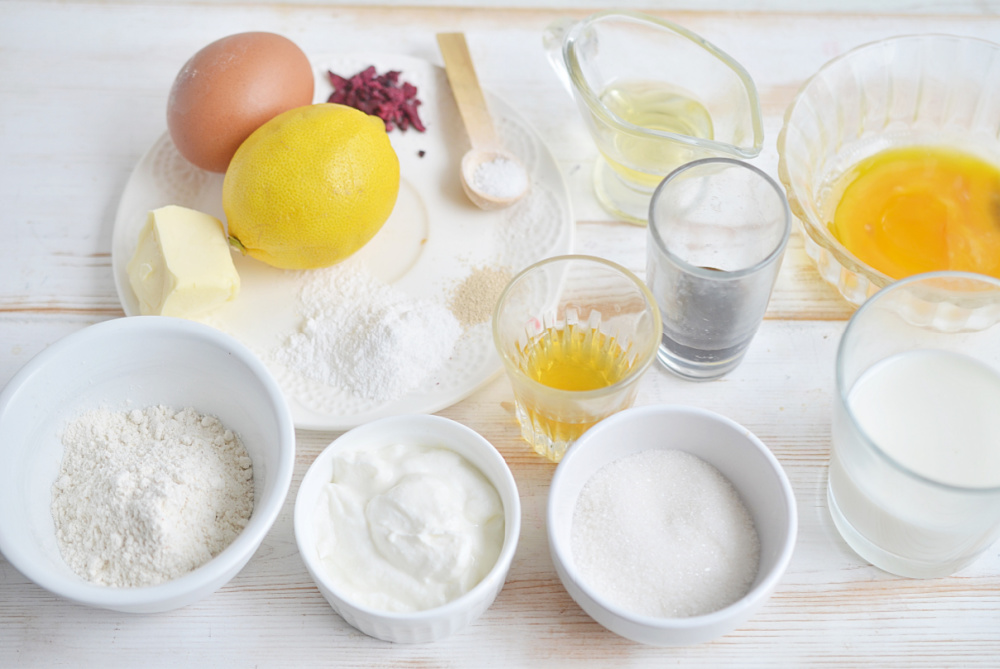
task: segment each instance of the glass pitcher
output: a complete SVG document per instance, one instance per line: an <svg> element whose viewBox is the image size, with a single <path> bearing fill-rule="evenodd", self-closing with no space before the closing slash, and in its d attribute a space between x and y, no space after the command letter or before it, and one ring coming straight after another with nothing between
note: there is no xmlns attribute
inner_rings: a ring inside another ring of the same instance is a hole
<svg viewBox="0 0 1000 669"><path fill-rule="evenodd" d="M571 20L558 21L547 28L543 40L551 62L575 100L601 155L594 168L594 187L599 201L609 213L630 223L646 224L650 198L658 183L677 166L705 157L720 156L748 159L760 154L764 135L756 85L743 67L712 44L684 28L669 21L629 11L603 11L578 22Z"/></svg>

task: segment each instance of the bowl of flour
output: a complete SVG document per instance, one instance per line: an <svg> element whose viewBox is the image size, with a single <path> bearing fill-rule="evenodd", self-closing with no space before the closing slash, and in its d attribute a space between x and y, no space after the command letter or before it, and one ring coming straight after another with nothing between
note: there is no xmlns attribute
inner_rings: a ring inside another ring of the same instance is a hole
<svg viewBox="0 0 1000 669"><path fill-rule="evenodd" d="M275 380L251 351L231 337L205 325L181 319L154 316L112 320L85 328L53 344L23 367L0 393L0 447L7 465L0 472L0 551L22 574L50 592L80 604L123 612L146 613L172 610L204 598L231 580L248 562L269 532L288 494L294 462L295 442L291 413Z"/></svg>
<svg viewBox="0 0 1000 669"><path fill-rule="evenodd" d="M768 600L789 564L797 535L797 511L792 489L778 460L754 434L726 417L693 407L656 405L626 410L597 424L571 447L555 472L550 489L547 512L549 548L558 575L569 594L594 620L620 636L652 646L685 646L706 642L739 628Z"/></svg>

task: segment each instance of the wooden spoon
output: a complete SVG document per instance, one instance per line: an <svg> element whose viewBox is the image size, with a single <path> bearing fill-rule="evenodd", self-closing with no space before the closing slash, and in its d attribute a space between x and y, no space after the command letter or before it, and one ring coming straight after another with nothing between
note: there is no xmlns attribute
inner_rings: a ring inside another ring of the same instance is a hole
<svg viewBox="0 0 1000 669"><path fill-rule="evenodd" d="M463 157L461 164L462 185L470 200L482 209L494 209L507 206L517 201L527 192L529 183L527 172L515 156L502 148L476 75L463 33L438 33L437 40L444 62L448 79L472 147Z"/></svg>

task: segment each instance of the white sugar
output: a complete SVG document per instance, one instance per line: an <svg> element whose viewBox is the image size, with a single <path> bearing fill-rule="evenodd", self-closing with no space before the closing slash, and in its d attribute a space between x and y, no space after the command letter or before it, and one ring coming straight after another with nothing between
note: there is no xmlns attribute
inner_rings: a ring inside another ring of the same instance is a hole
<svg viewBox="0 0 1000 669"><path fill-rule="evenodd" d="M715 467L684 451L651 449L609 463L592 476L579 495L572 522L572 554L582 579L606 599L627 610L648 616L681 618L704 614L726 607L748 592L758 572L760 545L753 521L734 487Z"/></svg>

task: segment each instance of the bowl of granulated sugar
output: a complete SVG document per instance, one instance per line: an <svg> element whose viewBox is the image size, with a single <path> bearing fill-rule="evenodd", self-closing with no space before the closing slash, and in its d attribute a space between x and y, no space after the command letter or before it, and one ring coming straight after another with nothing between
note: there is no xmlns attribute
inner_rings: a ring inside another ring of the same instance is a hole
<svg viewBox="0 0 1000 669"><path fill-rule="evenodd" d="M150 613L176 609L206 597L231 580L251 559L279 514L290 486L295 454L294 429L289 408L275 380L252 352L232 337L200 323L172 317L142 316L109 320L80 330L49 346L15 374L0 395L0 551L14 567L40 587L77 604L130 613Z"/></svg>
<svg viewBox="0 0 1000 669"><path fill-rule="evenodd" d="M767 447L747 429L722 415L691 407L656 405L625 410L596 424L573 445L558 466L550 488L547 512L549 550L558 575L569 594L590 617L612 632L634 641L659 646L684 646L707 642L742 627L770 597L789 565L797 534L797 513L793 491L780 464Z"/></svg>

